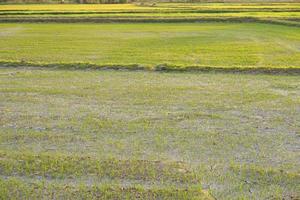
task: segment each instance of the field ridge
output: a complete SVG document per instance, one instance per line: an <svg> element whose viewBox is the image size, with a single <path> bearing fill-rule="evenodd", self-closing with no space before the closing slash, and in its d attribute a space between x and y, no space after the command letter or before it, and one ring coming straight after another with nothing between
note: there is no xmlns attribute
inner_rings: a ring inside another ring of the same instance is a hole
<svg viewBox="0 0 300 200"><path fill-rule="evenodd" d="M157 17L152 18L150 17L147 18L143 17L136 18L124 17L123 18L117 17L88 17L76 18L72 17L54 18L38 18L26 17L20 18L8 17L0 18L0 23L197 23L216 22L249 23L255 23L270 24L290 26L296 27L300 27L300 22L299 24L300 19L298 18L292 20L288 20L284 18L275 19L269 18L244 17L200 17L195 18L165 17L161 18Z"/></svg>
<svg viewBox="0 0 300 200"><path fill-rule="evenodd" d="M281 68L275 67L274 68L270 67L221 67L215 66L217 67L209 66L180 66L165 64L160 64L153 66L149 66L137 64L125 65L105 65L90 63L41 63L18 61L0 61L0 67L23 68L29 67L38 68L59 69L82 70L118 70L141 71L139 70L146 71L152 71L175 72L208 72L231 73L259 74L281 74L296 75L300 75L300 67Z"/></svg>

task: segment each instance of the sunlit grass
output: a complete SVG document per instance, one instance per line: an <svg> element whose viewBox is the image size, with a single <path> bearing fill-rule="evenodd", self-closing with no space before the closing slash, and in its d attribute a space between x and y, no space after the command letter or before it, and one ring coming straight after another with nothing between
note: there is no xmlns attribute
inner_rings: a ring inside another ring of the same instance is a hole
<svg viewBox="0 0 300 200"><path fill-rule="evenodd" d="M296 68L300 66L299 40L300 36L300 29L296 27L287 27L276 25L267 25L251 23L244 24L240 23L234 23L174 24L151 24L146 24L1 24L0 35L1 40L0 61L20 61L37 63L76 63L80 62L101 65L118 65L122 66L131 65L138 65L151 68L161 64L180 67L194 66L199 67L232 67L241 68L245 67L264 68Z"/></svg>

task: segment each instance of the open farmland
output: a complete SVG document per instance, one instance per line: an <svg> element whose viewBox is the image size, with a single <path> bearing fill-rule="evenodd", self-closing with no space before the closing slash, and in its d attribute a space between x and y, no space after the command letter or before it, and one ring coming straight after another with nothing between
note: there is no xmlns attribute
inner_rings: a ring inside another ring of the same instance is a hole
<svg viewBox="0 0 300 200"><path fill-rule="evenodd" d="M151 195L168 199L204 199L206 193L201 191L208 191L217 199L278 199L282 197L289 199L299 197L299 177L300 85L298 76L247 75L137 72L42 70L4 68L0 70L1 141L0 164L2 180L0 190L2 196L28 195L28 197L45 195L49 198L68 195L79 198L88 198L88 195L136 195ZM32 191L35 185L37 190Z"/></svg>
<svg viewBox="0 0 300 200"><path fill-rule="evenodd" d="M247 199L270 200L300 200L300 3L245 3L161 3L143 2L131 4L0 4L0 199L113 199L220 200Z"/></svg>

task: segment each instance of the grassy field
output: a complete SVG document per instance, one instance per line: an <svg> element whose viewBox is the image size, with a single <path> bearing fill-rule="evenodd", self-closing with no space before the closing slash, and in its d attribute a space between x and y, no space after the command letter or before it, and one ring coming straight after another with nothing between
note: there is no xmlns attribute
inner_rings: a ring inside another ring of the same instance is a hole
<svg viewBox="0 0 300 200"><path fill-rule="evenodd" d="M300 26L300 3L210 3L205 4L177 3L157 3L159 4L149 3L143 4L121 4L109 5L101 4L91 5L67 4L39 5L0 5L0 22L92 22L90 21L99 22L150 22L176 22L213 21L251 21L284 24L294 26Z"/></svg>
<svg viewBox="0 0 300 200"><path fill-rule="evenodd" d="M0 24L0 59L2 63L9 62L21 62L42 65L46 63L89 63L101 66L133 66L140 68L152 69L163 65L169 68L184 68L192 66L197 69L202 67L231 68L300 68L300 28L296 27L285 28L285 26L250 23L204 23L196 24L176 23L170 24L158 23L152 24L148 23L144 24L139 23L135 24L46 24Z"/></svg>
<svg viewBox="0 0 300 200"><path fill-rule="evenodd" d="M110 199L133 198L180 199L299 199L300 179L299 175L300 89L299 76L247 75L235 74L134 72L47 70L24 68L0 68L0 75L0 197L6 199L19 198L80 199L99 198Z"/></svg>
<svg viewBox="0 0 300 200"><path fill-rule="evenodd" d="M138 3L117 5L39 4L27 5L0 5L0 199L114 199L219 200L252 199L289 200L300 199L300 34L300 3Z"/></svg>

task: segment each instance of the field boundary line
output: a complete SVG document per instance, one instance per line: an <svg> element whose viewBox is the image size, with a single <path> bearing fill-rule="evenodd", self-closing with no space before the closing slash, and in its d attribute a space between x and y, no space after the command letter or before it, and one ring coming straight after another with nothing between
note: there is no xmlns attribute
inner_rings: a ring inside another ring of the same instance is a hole
<svg viewBox="0 0 300 200"><path fill-rule="evenodd" d="M217 22L240 23L259 23L270 24L291 26L296 27L300 27L300 23L298 23L299 18L293 19L292 21L285 18L280 18L276 19L272 18L267 18L245 17L212 17L208 18L204 17L192 18L150 18L117 18L109 17L101 18L97 17L79 18L66 17L64 18L37 18L33 17L29 18L16 18L13 17L9 18L0 18L0 23L196 23Z"/></svg>
<svg viewBox="0 0 300 200"><path fill-rule="evenodd" d="M52 69L79 70L103 70L138 71L145 71L168 72L202 72L225 73L230 73L253 74L288 75L300 75L300 67L277 68L267 67L230 67L196 66L180 66L164 64L161 64L153 66L149 66L137 64L123 65L105 65L89 63L39 63L19 61L0 61L0 67L5 68L36 68L45 69L43 68Z"/></svg>

